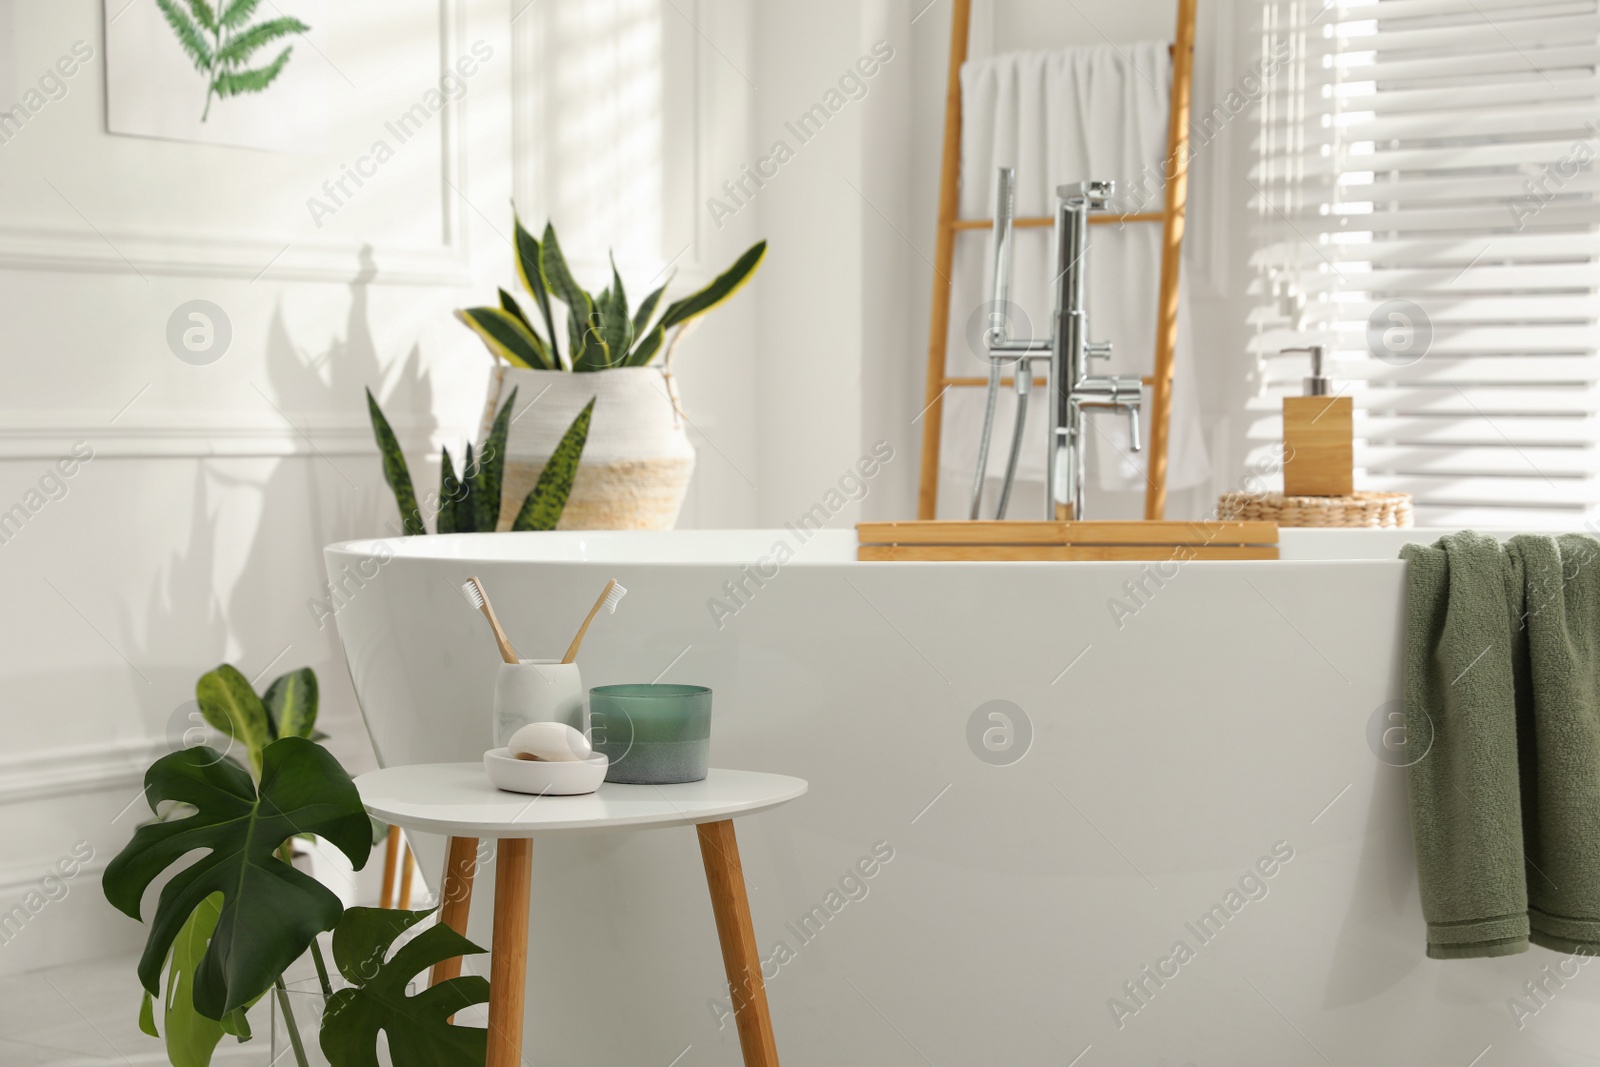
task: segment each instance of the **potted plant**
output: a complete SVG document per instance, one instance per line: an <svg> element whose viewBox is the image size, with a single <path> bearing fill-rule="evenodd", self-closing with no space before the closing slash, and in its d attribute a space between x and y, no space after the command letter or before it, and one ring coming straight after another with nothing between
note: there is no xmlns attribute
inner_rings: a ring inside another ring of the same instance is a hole
<svg viewBox="0 0 1600 1067"><path fill-rule="evenodd" d="M272 996L285 1017L296 1067L311 1067L283 974L309 950L318 978L318 1046L330 1067L368 1067L376 1062L380 1034L386 1034L390 1061L398 1067L482 1067L487 1049L487 1030L452 1024L451 1015L488 999L488 981L470 974L449 979L414 997L406 992L420 971L443 960L483 951L446 925L431 926L395 951L395 942L433 912L344 907L333 892L291 864L291 839L314 833L343 853L357 870L364 866L372 845L372 825L349 774L313 737L317 708L316 676L308 667L283 676L259 696L237 669L225 664L200 678L195 692L204 719L228 741L226 754L208 746L184 748L158 759L147 771L143 789L156 818L142 825L103 873L106 900L132 918L142 919L143 899L157 879L166 879L156 900L138 972L145 994L139 1016L141 1031L164 1040L172 1067L207 1067L225 1034L243 1043L253 1037L246 1012L263 997ZM330 971L317 937L330 930L334 971Z"/></svg>
<svg viewBox="0 0 1600 1067"><path fill-rule="evenodd" d="M516 270L536 310L531 315L504 289L499 290L499 306L461 309L456 316L479 336L496 360L485 411L485 426L511 388L537 400L544 417L514 424L508 442L502 491L509 502L522 499L560 443L559 429L593 397L595 404L589 438L560 527L579 529L662 529L674 526L696 462L670 372L672 354L696 319L732 296L759 268L767 242L757 242L708 285L658 311L671 277L633 309L613 260L611 284L596 296L582 288L570 273L553 226L547 224L541 241L515 221ZM564 306L564 330L557 330L557 301Z"/></svg>

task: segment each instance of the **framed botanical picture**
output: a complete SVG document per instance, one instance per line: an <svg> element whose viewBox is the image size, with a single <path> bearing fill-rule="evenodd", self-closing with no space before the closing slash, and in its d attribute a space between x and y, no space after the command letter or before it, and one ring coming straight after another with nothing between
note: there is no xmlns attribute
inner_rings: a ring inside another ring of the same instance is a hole
<svg viewBox="0 0 1600 1067"><path fill-rule="evenodd" d="M109 133L285 151L317 152L324 138L330 63L316 44L317 27L324 10L323 0L103 0L106 26L106 90Z"/></svg>

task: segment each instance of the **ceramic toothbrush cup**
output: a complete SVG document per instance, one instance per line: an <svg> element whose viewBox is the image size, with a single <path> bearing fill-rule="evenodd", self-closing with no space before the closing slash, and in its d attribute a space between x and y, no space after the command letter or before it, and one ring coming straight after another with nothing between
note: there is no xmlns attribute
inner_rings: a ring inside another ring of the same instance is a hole
<svg viewBox="0 0 1600 1067"><path fill-rule="evenodd" d="M712 691L702 686L670 684L625 684L596 687L590 690L590 707L594 728L591 737L595 750L609 758L606 782L633 784L671 784L698 781L708 777Z"/></svg>
<svg viewBox="0 0 1600 1067"><path fill-rule="evenodd" d="M500 663L495 688L493 714L493 748L504 748L518 729L531 722L561 722L587 735L588 727L584 706L584 691L578 666L550 660L525 660L515 664Z"/></svg>

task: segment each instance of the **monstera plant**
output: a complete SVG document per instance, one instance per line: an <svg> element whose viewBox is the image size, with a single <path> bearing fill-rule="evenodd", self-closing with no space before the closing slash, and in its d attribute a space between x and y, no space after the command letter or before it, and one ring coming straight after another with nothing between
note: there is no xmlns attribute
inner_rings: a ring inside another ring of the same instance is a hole
<svg viewBox="0 0 1600 1067"><path fill-rule="evenodd" d="M291 839L314 834L344 854L357 870L365 865L373 843L372 827L353 782L335 758L311 738L318 708L315 674L306 668L281 677L259 696L239 671L225 664L200 678L195 693L206 721L245 750L238 762L208 745L182 749L158 759L145 774L145 796L156 817L140 827L103 873L103 891L113 907L141 921L146 891L162 879L137 972L145 992L139 1026L154 1038L165 1032L167 1057L174 1067L207 1067L224 1035L250 1040L247 1010L270 992L285 1015L298 1067L308 1067L283 974L310 951L324 997L320 1044L332 1067L375 1066L379 1031L388 1034L391 1062L399 1067L482 1064L487 1031L451 1024L452 1014L487 999L487 981L469 976L448 981L412 998L404 990L417 972L444 959L482 951L447 927L430 928L390 954L398 937L434 913L343 907L336 894L292 865ZM335 993L317 937L330 930L338 971L351 985Z"/></svg>

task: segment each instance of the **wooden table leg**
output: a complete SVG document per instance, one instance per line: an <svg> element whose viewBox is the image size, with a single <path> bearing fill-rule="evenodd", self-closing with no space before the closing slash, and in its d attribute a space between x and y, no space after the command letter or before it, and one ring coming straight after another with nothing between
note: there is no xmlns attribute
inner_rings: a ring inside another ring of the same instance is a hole
<svg viewBox="0 0 1600 1067"><path fill-rule="evenodd" d="M491 962L487 1067L517 1067L521 1062L521 1042L523 1023L531 878L531 841L527 839L502 839L498 841Z"/></svg>
<svg viewBox="0 0 1600 1067"><path fill-rule="evenodd" d="M397 906L398 910L410 910L411 904L414 858L408 841L405 841L400 860L401 866L399 893Z"/></svg>
<svg viewBox="0 0 1600 1067"><path fill-rule="evenodd" d="M697 829L716 924L736 1016L745 1067L778 1067L778 1060L761 969L732 820L698 824Z"/></svg>
<svg viewBox="0 0 1600 1067"><path fill-rule="evenodd" d="M385 861L379 907L387 909L392 907L393 895L398 864L400 843L400 828L389 824L386 842Z"/></svg>
<svg viewBox="0 0 1600 1067"><path fill-rule="evenodd" d="M451 837L448 843L448 852L440 889L440 922L465 937L476 868L476 853L479 839ZM461 957L455 957L435 963L430 978L430 987L459 976L461 969Z"/></svg>

